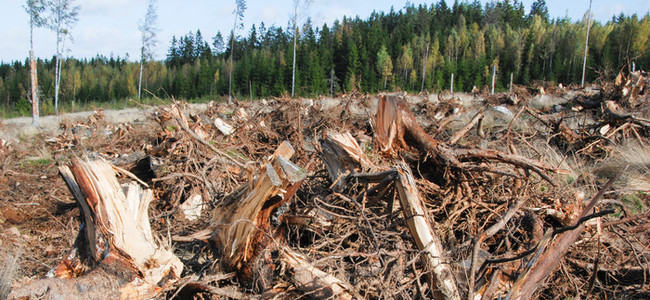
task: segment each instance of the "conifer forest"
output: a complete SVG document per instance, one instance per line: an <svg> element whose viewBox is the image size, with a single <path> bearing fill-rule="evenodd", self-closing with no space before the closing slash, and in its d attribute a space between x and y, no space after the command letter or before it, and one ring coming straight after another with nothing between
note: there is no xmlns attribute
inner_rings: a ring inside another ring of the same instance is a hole
<svg viewBox="0 0 650 300"><path fill-rule="evenodd" d="M457 1L450 7L443 1L429 5L411 5L386 12L374 12L367 19L343 17L332 24L314 26L309 18L298 29L296 81L296 94L300 96L324 95L355 92L374 93L382 91L433 92L450 89L450 75L454 73L454 91L471 92L474 87L480 89L490 84L493 67L497 73L496 90L507 89L512 74L514 83L526 85L533 82L546 81L565 85L580 83L587 21L564 18L550 18L544 1L536 1L529 9L517 0L492 2L482 6L480 2ZM260 23L237 35L219 33L213 37L203 37L200 29L171 39L165 60L147 61L142 83L147 92L142 96L183 99L216 98L228 95L229 56L234 47L233 94L240 98L260 98L284 95L291 91L293 28L270 26ZM615 76L621 69L646 68L650 65L650 15L614 15L607 23L591 22L586 75L586 82ZM62 103L105 102L137 97L139 63L127 57L107 57L99 56L87 59L68 58L63 61L60 97ZM29 111L29 60L4 62L0 66L0 102L7 111L21 110ZM46 103L54 98L55 59L38 59L40 96Z"/></svg>

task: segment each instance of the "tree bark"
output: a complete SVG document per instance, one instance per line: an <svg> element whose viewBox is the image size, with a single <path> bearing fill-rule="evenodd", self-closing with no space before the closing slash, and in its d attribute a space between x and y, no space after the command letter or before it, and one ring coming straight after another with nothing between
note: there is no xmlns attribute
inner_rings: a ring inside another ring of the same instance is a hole
<svg viewBox="0 0 650 300"><path fill-rule="evenodd" d="M32 111L32 126L39 127L39 102L38 87L37 70L36 57L35 59L33 48L30 52L30 67L31 89Z"/></svg>

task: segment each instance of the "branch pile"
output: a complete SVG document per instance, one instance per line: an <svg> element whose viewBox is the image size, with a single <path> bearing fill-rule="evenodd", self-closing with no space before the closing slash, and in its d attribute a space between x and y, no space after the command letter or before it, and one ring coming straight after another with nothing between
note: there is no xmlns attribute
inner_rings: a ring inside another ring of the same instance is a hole
<svg viewBox="0 0 650 300"><path fill-rule="evenodd" d="M128 155L114 155L115 144L97 144L91 150L105 159L80 160L61 166L60 173L77 202L82 222L74 248L49 272L55 278L36 280L14 290L14 297L60 294L69 289L76 293L99 291L114 298L138 298L165 297L284 298L306 296L314 298L361 299L476 299L586 296L603 291L613 296L642 294L646 282L648 250L639 246L649 239L643 234L634 242L617 231L639 232L648 225L648 213L631 212L609 191L615 183L577 173L565 155L579 156L586 160L610 156L610 146L633 138L642 144L648 140L645 116L625 114L604 101L589 109L587 95L567 104L562 111L551 114L522 107L503 124L499 110L488 104L469 108L457 100L412 105L404 95L380 95L378 99L349 97L332 106L325 101L275 99L264 103L237 103L235 107L210 103L205 111L188 113L191 108L179 102L159 109L154 116L158 129L147 128L139 138L133 137L137 128L125 126L120 133L122 143L140 143L141 148ZM97 123L83 140L71 129L65 131L65 138L53 139L49 147L61 147L61 153L82 154L78 146L102 140L102 123ZM589 124L574 122L578 114L594 116ZM606 124L614 131L595 137ZM616 255L627 258L617 263L605 255ZM121 186L115 173L127 174ZM582 190L580 185L591 185L598 189ZM621 290L610 291L614 282ZM584 202L586 193L594 195Z"/></svg>

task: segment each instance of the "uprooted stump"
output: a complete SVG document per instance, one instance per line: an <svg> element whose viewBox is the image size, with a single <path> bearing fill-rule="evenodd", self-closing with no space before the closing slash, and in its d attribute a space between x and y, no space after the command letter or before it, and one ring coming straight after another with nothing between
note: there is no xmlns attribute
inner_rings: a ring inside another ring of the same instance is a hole
<svg viewBox="0 0 650 300"><path fill-rule="evenodd" d="M229 271L235 271L243 284L273 294L271 287L275 280L273 274L280 270L275 265L282 264L288 267L290 280L298 290L322 298L352 299L351 293L347 292L346 283L312 266L304 257L285 246L285 240L278 226L285 206L297 191L306 175L302 169L289 161L295 151L288 142L283 142L273 155L256 165L249 164L249 180L224 199L223 204L212 214L217 229L212 233L212 238L218 248L222 249L222 266Z"/></svg>
<svg viewBox="0 0 650 300"><path fill-rule="evenodd" d="M509 171L500 169L494 165L487 165L483 162L507 164L534 172L553 185L555 185L545 172L563 172L558 169L543 163L517 155L494 150L475 148L453 148L445 143L437 140L432 137L420 126L411 112L406 101L403 96L395 95L381 95L378 104L375 126L375 138L382 153L392 157L398 156L402 150L424 157L429 157L437 165L444 169L444 174L448 177L447 167L453 171L486 172L518 177L518 175Z"/></svg>
<svg viewBox="0 0 650 300"><path fill-rule="evenodd" d="M19 289L15 289L10 298L32 298L36 297L61 298L149 299L157 296L179 279L184 266L171 250L163 248L154 238L150 226L148 214L149 203L153 200L153 192L148 189L143 190L137 183L130 182L122 185L117 181L115 168L102 160L83 161L77 158L70 166L60 166L60 173L71 191L81 211L82 224L73 248L65 258L48 273L48 278L31 282Z"/></svg>

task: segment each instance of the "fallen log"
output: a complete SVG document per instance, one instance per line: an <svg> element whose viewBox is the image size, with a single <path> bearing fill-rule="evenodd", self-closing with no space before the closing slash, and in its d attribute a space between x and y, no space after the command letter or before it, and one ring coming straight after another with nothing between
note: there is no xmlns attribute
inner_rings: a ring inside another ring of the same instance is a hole
<svg viewBox="0 0 650 300"><path fill-rule="evenodd" d="M148 207L153 198L153 192L148 189L144 190L136 183L128 183L121 185L117 181L115 168L102 160L83 161L77 158L70 166L60 166L60 173L71 191L81 210L82 222L79 234L72 249L66 257L47 274L49 278L32 282L14 291L9 298L40 297L45 293L51 298L94 298L147 299L156 297L169 286L177 281L183 269L183 264L173 253L156 242L151 231L148 215Z"/></svg>
<svg viewBox="0 0 650 300"><path fill-rule="evenodd" d="M375 138L382 153L391 157L398 157L401 150L432 158L436 165L454 170L465 171L489 172L513 176L517 175L499 169L495 166L487 166L480 164L484 162L503 163L535 172L545 180L555 186L551 178L547 176L545 172L563 173L563 171L538 161L520 156L494 150L489 150L477 148L453 148L448 145L433 138L419 125L410 110L404 97L400 95L381 95L378 104L375 127Z"/></svg>

